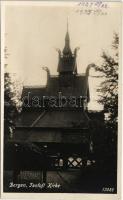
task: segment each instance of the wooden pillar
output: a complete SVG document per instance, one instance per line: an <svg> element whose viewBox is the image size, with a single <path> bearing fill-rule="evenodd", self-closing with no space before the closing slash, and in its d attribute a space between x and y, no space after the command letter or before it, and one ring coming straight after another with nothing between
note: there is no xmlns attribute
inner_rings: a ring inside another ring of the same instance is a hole
<svg viewBox="0 0 123 200"><path fill-rule="evenodd" d="M47 170L45 169L43 169L42 178L43 184L44 182L46 186L47 183Z"/></svg>
<svg viewBox="0 0 123 200"><path fill-rule="evenodd" d="M63 169L67 169L68 167L68 156L64 156L63 159Z"/></svg>
<svg viewBox="0 0 123 200"><path fill-rule="evenodd" d="M44 189L45 190L47 186L47 166L48 168L47 163L47 147L45 144L43 151L43 163L42 176L42 180L44 184L45 184Z"/></svg>
<svg viewBox="0 0 123 200"><path fill-rule="evenodd" d="M82 165L84 169L87 165L87 158L84 157L82 160Z"/></svg>

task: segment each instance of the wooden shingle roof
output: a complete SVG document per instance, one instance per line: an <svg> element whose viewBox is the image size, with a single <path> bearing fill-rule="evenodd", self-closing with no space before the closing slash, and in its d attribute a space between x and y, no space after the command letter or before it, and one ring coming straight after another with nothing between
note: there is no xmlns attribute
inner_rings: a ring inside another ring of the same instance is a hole
<svg viewBox="0 0 123 200"><path fill-rule="evenodd" d="M45 128L88 128L89 123L90 119L88 117L86 113L80 110L80 111L73 111L65 110L67 111L52 110L54 111L48 110L50 111L39 112L41 113L33 112L22 112L16 124L16 127L28 127Z"/></svg>
<svg viewBox="0 0 123 200"><path fill-rule="evenodd" d="M58 76L54 77L51 76L49 82L46 87L39 87L41 86L36 87L32 87L28 86L29 87L24 87L22 93L22 98L28 95L29 95L31 99L32 97L36 96L40 97L45 96L58 96L59 92L62 92L62 95L68 96L72 96L81 97L79 96L87 97L88 102L89 100L89 89L88 82L86 78L86 76L75 76L73 85L70 87L61 87L59 83L59 78Z"/></svg>
<svg viewBox="0 0 123 200"><path fill-rule="evenodd" d="M31 108L28 110L22 109L22 111L16 123L16 128L19 127L25 127L46 128L87 128L89 123L89 119L86 114L82 109L74 110L74 111L69 109L65 110L61 109L62 110L50 110L42 108L39 107L36 111ZM82 75L83 76L77 75L74 80L73 85L70 87L61 87L59 83L59 76L58 76L53 77L51 76L49 81L45 87L39 87L41 86L35 87L24 87L22 93L22 99L29 95L29 98L37 97L41 98L43 96L52 96L57 97L60 91L61 92L63 93L61 94L67 97L72 96L78 97L83 96L87 96L87 100L89 101L89 91L88 82L86 78L86 76Z"/></svg>

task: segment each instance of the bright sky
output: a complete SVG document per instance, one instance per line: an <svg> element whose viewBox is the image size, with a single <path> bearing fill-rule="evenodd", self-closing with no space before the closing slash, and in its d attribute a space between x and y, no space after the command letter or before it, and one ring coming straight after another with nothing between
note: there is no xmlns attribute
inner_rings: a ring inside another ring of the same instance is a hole
<svg viewBox="0 0 123 200"><path fill-rule="evenodd" d="M78 9L77 5L72 3L71 6L58 6L58 2L56 6L50 6L50 4L47 6L42 6L41 3L31 5L30 3L25 5L20 3L20 5L10 5L6 6L5 13L5 43L8 48L8 52L10 53L8 60L7 59L8 66L7 70L12 73L16 73L20 76L24 83L24 85L44 85L46 82L46 73L40 68L43 66L47 66L50 70L52 74L56 74L57 67L58 61L58 55L55 48L59 48L62 50L64 46L64 41L66 32L67 16L69 19L69 29L71 49L74 50L75 47L79 46L80 48L78 55L77 63L78 67L78 73L84 73L88 64L93 63L99 64L101 60L100 56L103 50L108 51L111 47L114 32L119 32L121 15L120 14L120 7L119 3L108 3L108 8L103 10L108 13L105 15L99 15L99 16L92 14L91 15L81 14L75 11ZM90 109L101 109L100 105L97 104L95 100L97 99L96 88L100 81L95 78L89 78L90 85L91 101L89 105Z"/></svg>

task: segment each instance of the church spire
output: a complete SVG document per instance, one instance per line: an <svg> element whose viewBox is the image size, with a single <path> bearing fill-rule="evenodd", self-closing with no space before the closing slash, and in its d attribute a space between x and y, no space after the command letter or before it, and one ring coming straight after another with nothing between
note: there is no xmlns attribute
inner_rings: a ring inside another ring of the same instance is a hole
<svg viewBox="0 0 123 200"><path fill-rule="evenodd" d="M59 58L58 67L57 71L58 71L60 76L64 75L62 76L66 75L65 74L69 76L70 74L70 76L74 74L74 75L77 74L77 68L76 59L77 49L78 51L77 47L74 51L74 53L72 53L70 46L70 40L68 26L68 19L67 21L67 29L65 39L65 45L63 51L63 53L61 53L61 52L58 48Z"/></svg>
<svg viewBox="0 0 123 200"><path fill-rule="evenodd" d="M68 26L68 17L67 20L67 30L65 38L65 46L63 50L63 54L66 55L72 55L71 49L70 46L70 40Z"/></svg>

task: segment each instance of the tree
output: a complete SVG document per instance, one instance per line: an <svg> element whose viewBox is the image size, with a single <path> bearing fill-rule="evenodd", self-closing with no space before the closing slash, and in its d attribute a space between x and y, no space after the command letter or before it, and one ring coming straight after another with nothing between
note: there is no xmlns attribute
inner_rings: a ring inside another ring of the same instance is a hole
<svg viewBox="0 0 123 200"><path fill-rule="evenodd" d="M6 140L8 138L12 138L14 126L14 121L17 114L18 113L17 110L16 104L14 98L15 92L14 94L12 83L10 76L10 74L6 72L4 75L4 139Z"/></svg>
<svg viewBox="0 0 123 200"><path fill-rule="evenodd" d="M99 97L100 95L99 103L104 105L104 113L108 116L106 121L106 125L111 129L116 132L117 128L118 109L118 64L118 52L119 42L119 38L118 34L115 33L112 45L113 54L112 56L107 54L106 52L103 52L102 55L103 62L101 66L96 66L96 70L100 72L103 76L104 77L104 81L102 82L98 91L100 93Z"/></svg>
<svg viewBox="0 0 123 200"><path fill-rule="evenodd" d="M13 134L13 132L15 125L15 120L19 111L18 103L19 101L19 97L17 95L17 86L16 86L14 81L12 81L12 79L10 75L10 73L6 72L4 74L4 141L6 142L8 138L12 138ZM5 47L5 59L7 59L9 54L8 53L7 47ZM5 64L5 69L6 71L7 64Z"/></svg>
<svg viewBox="0 0 123 200"><path fill-rule="evenodd" d="M103 78L103 80L100 85L100 86L97 91L99 92L99 98L98 102L104 106L104 113L107 117L104 121L104 125L101 129L100 127L99 133L101 130L102 134L102 140L101 138L99 143L97 140L100 137L98 133L97 134L95 130L95 142L99 148L95 149L95 156L96 154L98 160L102 162L101 163L102 169L104 169L108 170L108 173L112 173L112 177L113 175L116 180L117 158L117 134L118 114L118 68L119 64L118 62L119 56L118 52L119 42L119 38L118 34L115 33L111 47L112 47L112 51L110 55L104 51L102 54L102 59L103 61L101 66L99 66L95 65L95 67L96 71L100 72L100 74ZM102 163L103 160L103 165Z"/></svg>

